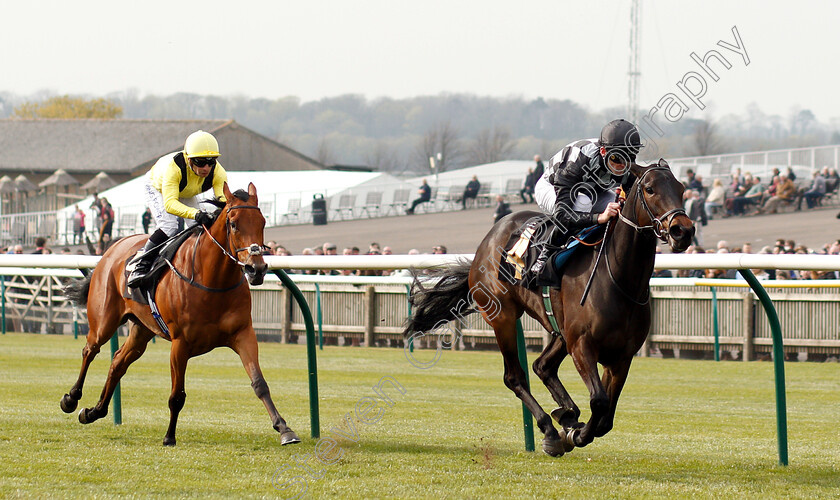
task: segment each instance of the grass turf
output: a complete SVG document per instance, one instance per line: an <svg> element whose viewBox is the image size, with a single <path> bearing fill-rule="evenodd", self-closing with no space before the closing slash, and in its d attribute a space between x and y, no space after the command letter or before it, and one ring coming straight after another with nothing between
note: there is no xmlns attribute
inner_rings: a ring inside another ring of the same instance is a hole
<svg viewBox="0 0 840 500"><path fill-rule="evenodd" d="M322 438L320 451L325 460L342 457L327 466L314 458L319 440L310 438L305 348L295 345L261 344L261 363L279 411L304 441L298 445L281 447L262 404L255 397L236 354L225 349L191 360L187 372L187 401L178 423L178 446L166 449L161 443L168 423L169 343L157 342L130 368L122 383L123 425L113 426L111 415L85 427L59 409L59 401L78 375L82 338L7 333L0 341L0 497L291 497L306 490L305 498L738 498L797 498L836 497L840 492L840 363L790 363L786 364L790 467L778 466L772 363L636 359L620 402L613 432L559 459L524 451L520 403L502 383L502 358L497 352L444 352L435 367L422 371L408 362L401 349L326 348L318 354ZM367 425L351 415L383 376L391 376L405 388L405 395L389 389L394 406L381 405L381 419ZM91 368L80 407L94 405L104 382L108 354L106 346ZM568 359L561 368L561 378L587 416L588 394ZM533 392L547 410L553 408L546 390L536 381ZM350 434L355 427L355 440L337 438L337 447L327 452L331 437ZM429 351L417 351L417 357L430 356Z"/></svg>

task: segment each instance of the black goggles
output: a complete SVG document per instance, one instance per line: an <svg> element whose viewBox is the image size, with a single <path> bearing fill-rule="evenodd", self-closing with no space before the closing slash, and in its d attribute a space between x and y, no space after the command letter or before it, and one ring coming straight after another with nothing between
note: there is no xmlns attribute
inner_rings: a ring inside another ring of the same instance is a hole
<svg viewBox="0 0 840 500"><path fill-rule="evenodd" d="M623 165L627 165L634 162L637 155L628 151L611 151L607 156L609 161L614 163Z"/></svg>
<svg viewBox="0 0 840 500"><path fill-rule="evenodd" d="M208 158L202 157L192 158L190 160L195 167L215 166L217 162L216 158L212 157Z"/></svg>

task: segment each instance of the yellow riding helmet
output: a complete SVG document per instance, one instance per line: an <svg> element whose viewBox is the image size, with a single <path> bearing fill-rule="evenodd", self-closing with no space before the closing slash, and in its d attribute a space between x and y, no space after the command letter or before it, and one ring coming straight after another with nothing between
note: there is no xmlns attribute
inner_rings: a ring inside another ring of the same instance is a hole
<svg viewBox="0 0 840 500"><path fill-rule="evenodd" d="M200 130L190 134L186 140L184 151L185 158L200 157L219 157L220 155L218 143L213 134Z"/></svg>

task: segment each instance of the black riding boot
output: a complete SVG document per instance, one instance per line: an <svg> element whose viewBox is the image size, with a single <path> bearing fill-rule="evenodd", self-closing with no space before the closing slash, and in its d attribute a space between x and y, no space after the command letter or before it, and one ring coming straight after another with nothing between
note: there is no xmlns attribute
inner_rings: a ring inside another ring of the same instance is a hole
<svg viewBox="0 0 840 500"><path fill-rule="evenodd" d="M149 271L154 260L158 253L160 245L167 238L166 234L157 229L150 237L144 246L140 249L126 266L126 270L130 272L126 284L129 287L137 287L144 279Z"/></svg>
<svg viewBox="0 0 840 500"><path fill-rule="evenodd" d="M548 259L550 251L550 247L554 238L557 227L552 224L548 230L548 234L543 245L540 253L530 270L533 274L538 275L543 269Z"/></svg>

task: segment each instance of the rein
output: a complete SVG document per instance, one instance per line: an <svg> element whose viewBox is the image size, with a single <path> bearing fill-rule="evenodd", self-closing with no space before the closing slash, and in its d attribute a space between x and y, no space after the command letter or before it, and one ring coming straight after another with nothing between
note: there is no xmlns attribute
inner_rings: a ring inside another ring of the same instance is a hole
<svg viewBox="0 0 840 500"><path fill-rule="evenodd" d="M231 286L223 288L211 288L203 285L195 281L196 259L199 240L197 240L193 248L193 253L192 276L188 278L176 269L172 263L167 259L166 261L172 271L180 278L185 281L190 285L205 291L214 292L226 292L234 289L240 286L245 280L245 275L242 274L239 281L235 284ZM247 267L247 264L239 260L235 255L242 251L248 250L250 256L261 255L265 246L253 243L246 247L233 249L233 253L230 252L215 239L205 225L201 227L207 235L219 248L222 252L236 264L243 268ZM228 208L228 212L234 209L253 209L260 210L258 206L250 205L239 205ZM230 222L227 218L225 222L226 230L226 238L229 247L231 243L230 232Z"/></svg>

